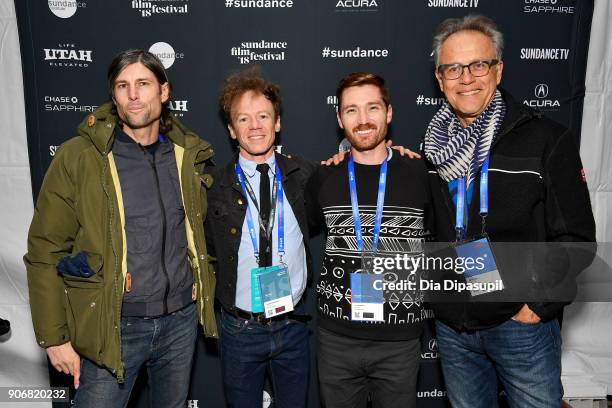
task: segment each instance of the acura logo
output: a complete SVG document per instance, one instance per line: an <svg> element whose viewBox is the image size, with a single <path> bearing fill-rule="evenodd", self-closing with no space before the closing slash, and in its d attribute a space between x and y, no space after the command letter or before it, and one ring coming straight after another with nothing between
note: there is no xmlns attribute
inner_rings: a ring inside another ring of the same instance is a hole
<svg viewBox="0 0 612 408"><path fill-rule="evenodd" d="M429 344L429 350L432 351L437 351L438 349L437 343L437 339L430 339Z"/></svg>
<svg viewBox="0 0 612 408"><path fill-rule="evenodd" d="M548 96L549 90L548 85L542 83L537 85L536 86L534 90L535 96L538 98L545 98Z"/></svg>

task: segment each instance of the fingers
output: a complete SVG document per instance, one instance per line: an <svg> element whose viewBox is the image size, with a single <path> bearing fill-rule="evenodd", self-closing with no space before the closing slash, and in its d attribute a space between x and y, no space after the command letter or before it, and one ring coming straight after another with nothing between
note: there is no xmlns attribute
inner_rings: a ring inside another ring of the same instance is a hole
<svg viewBox="0 0 612 408"><path fill-rule="evenodd" d="M409 149L403 146L391 146L389 142L392 142L388 140L387 145L389 147L391 147L396 151L402 156L406 156L411 159L421 159L421 155L420 154Z"/></svg>
<svg viewBox="0 0 612 408"><path fill-rule="evenodd" d="M71 374L71 368L69 364L67 362L63 361L55 361L55 364L52 360L52 364L57 371L66 374Z"/></svg>
<svg viewBox="0 0 612 408"><path fill-rule="evenodd" d="M530 309L526 303L511 319L526 324L536 324L540 322L540 317Z"/></svg>
<svg viewBox="0 0 612 408"><path fill-rule="evenodd" d="M333 164L337 165L343 161L346 154L346 152L340 152L338 153L337 153L327 160L321 161L321 165L329 166Z"/></svg>
<svg viewBox="0 0 612 408"><path fill-rule="evenodd" d="M72 371L74 379L74 388L77 389L79 388L80 372L80 358L76 357L73 361L73 369Z"/></svg>
<svg viewBox="0 0 612 408"><path fill-rule="evenodd" d="M80 357L74 350L69 342L61 345L48 347L46 350L48 356L51 363L56 370L65 374L73 375L75 378L75 387L78 387L80 374Z"/></svg>
<svg viewBox="0 0 612 408"><path fill-rule="evenodd" d="M421 159L421 155L419 153L411 151L412 150L406 149L406 152L407 156L411 159Z"/></svg>
<svg viewBox="0 0 612 408"><path fill-rule="evenodd" d="M333 156L334 162L334 164L337 165L343 161L347 152L340 152Z"/></svg>

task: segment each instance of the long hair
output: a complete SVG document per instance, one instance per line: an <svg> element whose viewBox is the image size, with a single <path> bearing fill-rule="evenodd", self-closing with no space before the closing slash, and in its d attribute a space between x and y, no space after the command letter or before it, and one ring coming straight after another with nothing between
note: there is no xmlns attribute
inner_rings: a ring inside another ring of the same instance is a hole
<svg viewBox="0 0 612 408"><path fill-rule="evenodd" d="M146 50L140 49L130 49L121 52L114 57L108 68L107 75L107 83L109 94L114 97L114 87L116 79L124 68L132 64L139 62L141 63L154 74L160 86L167 82L170 96L172 88L165 69L161 61L152 53ZM170 117L170 110L169 105L170 97L168 100L162 104L162 110L160 120L160 132L164 134L171 130L172 124ZM116 113L116 107L113 106L114 113Z"/></svg>

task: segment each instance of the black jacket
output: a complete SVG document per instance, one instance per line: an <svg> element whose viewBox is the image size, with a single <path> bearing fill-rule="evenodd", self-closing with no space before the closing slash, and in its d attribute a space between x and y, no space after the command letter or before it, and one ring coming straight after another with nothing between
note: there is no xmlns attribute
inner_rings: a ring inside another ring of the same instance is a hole
<svg viewBox="0 0 612 408"><path fill-rule="evenodd" d="M522 248L543 247L539 242L595 242L595 226L587 187L578 150L571 133L567 128L542 116L542 114L516 102L507 92L502 93L508 108L499 133L491 146L489 172L489 213L486 219L486 231L493 245L500 246L499 242L528 243ZM551 263L550 243L539 266L545 269L563 269L562 273L566 275L566 292L563 301L549 302L544 301L547 284L539 274L538 268L525 252L516 253L498 263L503 280L524 279L515 275L530 276L529 282L512 282L526 290L526 302L482 302L450 303L435 302L432 306L438 319L458 329L476 329L494 326L512 317L525 303L544 321L555 318L575 295L575 276L592 262L596 245L586 243L587 250L563 249L561 255L557 253ZM437 241L452 243L455 239L455 209L446 182L438 176L433 165L428 163L436 220ZM473 199L469 209L467 237L475 237L481 233L482 225L479 213L479 174L474 183ZM513 263L532 270L526 270L514 267L512 276L503 277L504 263ZM513 245L503 244L505 250Z"/></svg>
<svg viewBox="0 0 612 408"><path fill-rule="evenodd" d="M241 239L242 228L246 214L247 200L236 177L234 168L237 160L237 155L224 167L207 167L205 171L213 177L212 186L208 192L208 213L205 226L209 254L216 258L215 266L217 277L216 298L225 309L234 310L236 290L238 253ZM295 157L291 158L275 153L277 162L283 178L283 191L295 215L304 239L309 279L311 275L312 265L309 243L309 233L305 207L304 194L305 184L314 170L315 165L303 159Z"/></svg>

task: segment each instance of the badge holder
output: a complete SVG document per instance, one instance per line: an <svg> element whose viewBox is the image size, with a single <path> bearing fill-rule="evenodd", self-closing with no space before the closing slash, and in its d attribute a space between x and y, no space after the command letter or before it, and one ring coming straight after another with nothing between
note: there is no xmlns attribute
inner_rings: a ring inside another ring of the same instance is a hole
<svg viewBox="0 0 612 408"><path fill-rule="evenodd" d="M278 265L261 269L269 269L257 276L261 302L263 306L263 311L266 318L269 318L290 312L294 310L292 293L288 269L282 258L282 254L280 254L280 264Z"/></svg>
<svg viewBox="0 0 612 408"><path fill-rule="evenodd" d="M361 268L354 272L350 273L351 299L351 321L380 322L384 321L384 279L383 274L374 274L374 260L377 250L381 227L385 193L387 172L387 159L382 162L380 171L376 212L372 244L369 251L364 251L364 242L362 234L361 221L359 211L354 168L353 156L349 156L348 164L349 184L353 218L354 222L357 246L361 254Z"/></svg>
<svg viewBox="0 0 612 408"><path fill-rule="evenodd" d="M455 251L458 259L463 259L462 265L465 269L463 274L467 283L473 285L480 287L491 287L495 289L489 290L480 289L476 290L470 290L472 297L503 290L504 286L499 271L488 237L485 235L472 240L459 243L455 246Z"/></svg>
<svg viewBox="0 0 612 408"><path fill-rule="evenodd" d="M487 157L482 165L480 183L480 213L482 223L481 236L470 240L464 240L466 223L464 219L466 212L466 193L465 178L463 177L458 180L456 223L457 238L455 244L456 260L462 259L463 274L467 283L477 287L492 287L492 290L470 290L472 297L503 290L504 286L486 231L486 218L488 214L488 177L489 157Z"/></svg>

